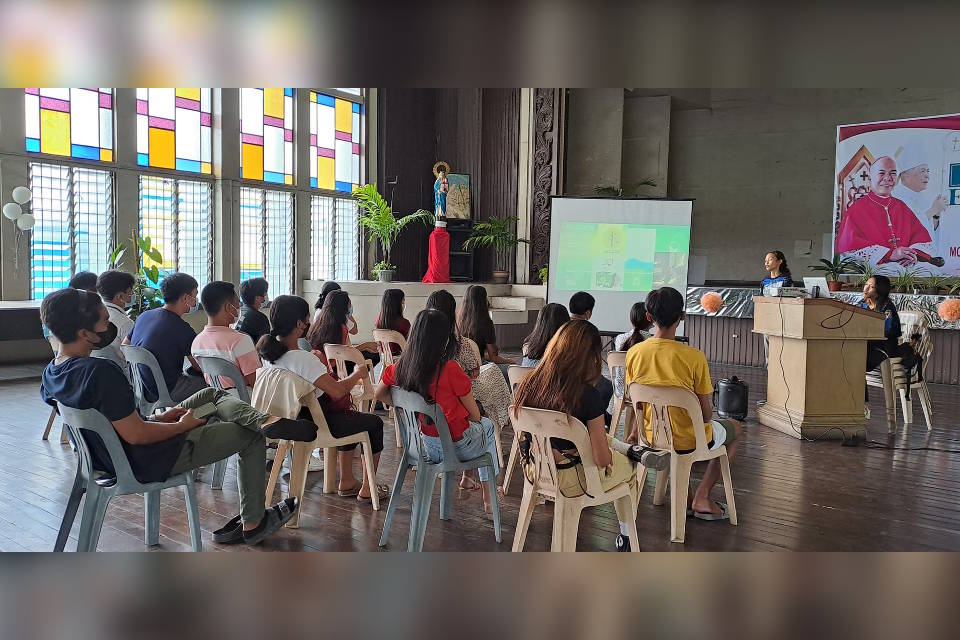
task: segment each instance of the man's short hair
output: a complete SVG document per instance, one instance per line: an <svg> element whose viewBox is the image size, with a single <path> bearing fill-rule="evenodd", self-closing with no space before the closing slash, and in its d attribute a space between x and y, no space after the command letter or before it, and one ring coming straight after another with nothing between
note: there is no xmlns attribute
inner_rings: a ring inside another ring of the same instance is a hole
<svg viewBox="0 0 960 640"><path fill-rule="evenodd" d="M649 314L658 327L665 328L672 326L679 321L684 311L685 303L683 295L673 287L663 287L648 293L645 303Z"/></svg>
<svg viewBox="0 0 960 640"><path fill-rule="evenodd" d="M593 310L595 305L595 299L591 294L581 291L574 294L571 298L569 304L569 310L571 314L580 315L584 315L588 312Z"/></svg>
<svg viewBox="0 0 960 640"><path fill-rule="evenodd" d="M71 278L68 284L70 288L88 291L92 292L96 292L98 279L97 275L88 271L79 272Z"/></svg>
<svg viewBox="0 0 960 640"><path fill-rule="evenodd" d="M259 296L266 297L268 291L269 283L265 278L259 277L243 281L240 285L240 296L244 304L251 306L255 303L255 298Z"/></svg>
<svg viewBox="0 0 960 640"><path fill-rule="evenodd" d="M116 295L132 288L135 283L135 279L134 275L120 270L113 269L103 272L97 279L96 286L97 290L104 301L112 301Z"/></svg>
<svg viewBox="0 0 960 640"><path fill-rule="evenodd" d="M99 295L82 289L66 288L51 293L44 298L40 310L42 322L61 343L70 343L76 341L79 330L84 329L92 331L100 318L100 309L102 301Z"/></svg>
<svg viewBox="0 0 960 640"><path fill-rule="evenodd" d="M164 278L161 284L161 291L165 303L172 303L177 301L184 295L188 295L194 290L198 288L198 282L189 274L177 272L170 275Z"/></svg>
<svg viewBox="0 0 960 640"><path fill-rule="evenodd" d="M201 301L204 309L209 317L218 314L226 303L234 300L237 296L234 284L230 282L222 281L213 281L204 286L201 295Z"/></svg>

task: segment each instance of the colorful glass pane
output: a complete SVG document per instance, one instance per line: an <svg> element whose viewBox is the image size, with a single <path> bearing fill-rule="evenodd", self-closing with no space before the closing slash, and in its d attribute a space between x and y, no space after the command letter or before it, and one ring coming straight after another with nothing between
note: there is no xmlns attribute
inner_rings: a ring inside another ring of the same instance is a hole
<svg viewBox="0 0 960 640"><path fill-rule="evenodd" d="M292 185L294 168L293 147L294 91L289 88L240 88L241 174L243 179L257 180L281 184Z"/></svg>
<svg viewBox="0 0 960 640"><path fill-rule="evenodd" d="M212 139L211 88L138 88L137 93L137 157L139 165L195 173L212 174L210 152Z"/></svg>
<svg viewBox="0 0 960 640"><path fill-rule="evenodd" d="M112 89L82 88L25 88L25 148L27 152L48 154L97 161L113 161L113 100Z"/></svg>
<svg viewBox="0 0 960 640"><path fill-rule="evenodd" d="M310 139L311 187L350 193L361 183L362 127L362 104L316 91L310 91L310 115L311 135Z"/></svg>

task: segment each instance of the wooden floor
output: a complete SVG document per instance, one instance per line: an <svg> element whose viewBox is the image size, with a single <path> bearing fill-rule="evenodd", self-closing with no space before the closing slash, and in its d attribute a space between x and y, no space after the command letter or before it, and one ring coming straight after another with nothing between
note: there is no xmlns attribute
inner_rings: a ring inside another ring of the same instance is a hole
<svg viewBox="0 0 960 640"><path fill-rule="evenodd" d="M960 550L960 387L931 385L935 415L934 429L928 438L918 401L914 403L916 418L908 434L901 433L892 443L897 449L841 446L837 441L802 442L757 424L753 408L764 392L764 372L759 369L712 366L714 380L735 373L751 384L751 406L740 451L732 466L740 526L689 519L685 545L669 543L669 506L652 506L652 481L645 490L638 516L639 543L644 551L802 550L807 551ZM0 383L0 551L50 551L53 545L76 468L71 446L59 444L59 419L46 443L40 439L49 411L39 400L38 380ZM318 551L377 551L385 510L377 512L355 500L321 494L322 473L311 473L298 530L285 529L255 550ZM492 523L484 517L479 493L459 492L452 521L439 521L437 488L423 549L433 551L509 551L513 540L523 477L517 472L503 505L503 543L494 542ZM143 551L143 500L137 495L112 500L100 540L99 550ZM210 490L208 470L197 489L206 550L252 551L243 545L226 548L212 543L208 534L238 512L235 466L231 463L223 491ZM179 490L168 490L162 496L160 545L150 550L189 550L189 538L183 499ZM585 511L580 528L578 550L612 550L618 526L611 506ZM409 473L386 550L401 551L406 548L413 477ZM538 506L527 537L526 550L549 550L553 505ZM388 426L378 480L392 485L399 450L395 448L392 427ZM872 390L873 419L868 436L875 441L887 443L879 390ZM67 550L75 548L78 517ZM504 448L512 442L512 432L504 432ZM715 497L722 499L722 487L716 487Z"/></svg>

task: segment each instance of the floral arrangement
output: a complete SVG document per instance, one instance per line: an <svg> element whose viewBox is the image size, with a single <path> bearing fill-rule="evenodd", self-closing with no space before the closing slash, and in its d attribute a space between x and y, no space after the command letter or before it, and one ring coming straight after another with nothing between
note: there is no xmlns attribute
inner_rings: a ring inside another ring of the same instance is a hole
<svg viewBox="0 0 960 640"><path fill-rule="evenodd" d="M716 313L723 307L723 299L720 293L716 292L707 292L701 296L700 301L701 306L709 313Z"/></svg>
<svg viewBox="0 0 960 640"><path fill-rule="evenodd" d="M960 320L960 299L954 298L947 298L938 306L938 314L940 318L947 322L955 322Z"/></svg>

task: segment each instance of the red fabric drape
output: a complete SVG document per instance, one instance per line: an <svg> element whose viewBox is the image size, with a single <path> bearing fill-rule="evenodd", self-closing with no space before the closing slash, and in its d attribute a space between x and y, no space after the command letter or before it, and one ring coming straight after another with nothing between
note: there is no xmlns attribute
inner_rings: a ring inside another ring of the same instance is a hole
<svg viewBox="0 0 960 640"><path fill-rule="evenodd" d="M449 256L450 236L444 227L434 228L429 238L428 263L428 269L421 282L426 283L450 283L449 270Z"/></svg>

